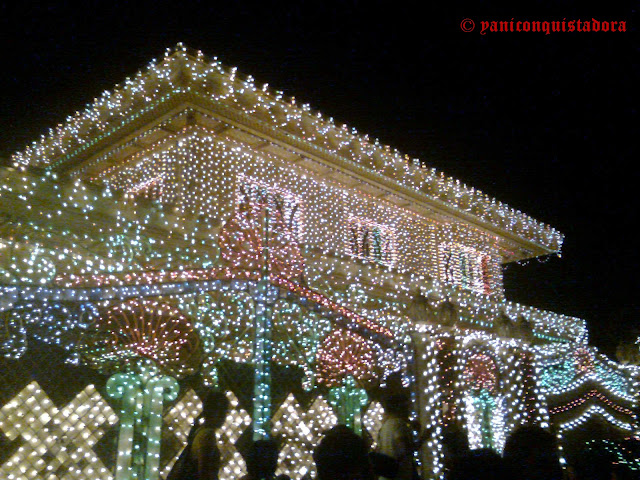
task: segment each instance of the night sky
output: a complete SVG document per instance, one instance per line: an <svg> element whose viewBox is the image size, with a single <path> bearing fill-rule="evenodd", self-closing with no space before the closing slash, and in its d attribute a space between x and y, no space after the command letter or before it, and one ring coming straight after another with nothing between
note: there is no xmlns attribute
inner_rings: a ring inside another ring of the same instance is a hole
<svg viewBox="0 0 640 480"><path fill-rule="evenodd" d="M0 35L4 47L0 102L0 156L6 158L150 62L180 41L256 79L317 110L402 151L560 230L566 237L561 258L555 256L506 267L505 280L508 299L588 320L591 342L611 356L619 340L629 340L640 334L638 314L638 235L636 231L638 180L637 88L640 84L635 10L609 2L594 8L592 2L532 2L512 2L505 8L479 1L463 6L398 7L409 2L349 2L285 2L257 7L229 2L135 2L135 7L117 2L84 2L82 7L44 6L30 1L0 5ZM481 20L625 20L627 33L479 33ZM476 30L465 34L459 25L466 17L476 21Z"/></svg>

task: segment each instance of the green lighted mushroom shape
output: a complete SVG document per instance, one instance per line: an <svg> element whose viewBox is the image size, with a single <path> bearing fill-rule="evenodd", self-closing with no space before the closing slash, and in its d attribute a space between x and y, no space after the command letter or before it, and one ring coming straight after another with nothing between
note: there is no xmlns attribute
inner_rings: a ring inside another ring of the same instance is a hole
<svg viewBox="0 0 640 480"><path fill-rule="evenodd" d="M142 299L132 299L107 309L88 329L79 345L81 358L88 364L104 373L113 374L106 384L106 393L119 405L120 413L117 466L114 480L158 480L163 405L177 397L180 388L176 378L194 373L200 364L201 348L199 336L189 320L177 307L154 300Z"/></svg>

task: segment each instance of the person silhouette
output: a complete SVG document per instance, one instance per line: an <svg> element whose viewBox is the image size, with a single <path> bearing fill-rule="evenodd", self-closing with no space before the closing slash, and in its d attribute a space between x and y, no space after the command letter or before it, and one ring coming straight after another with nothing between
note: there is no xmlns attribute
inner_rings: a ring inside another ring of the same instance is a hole
<svg viewBox="0 0 640 480"><path fill-rule="evenodd" d="M188 435L187 444L168 476L166 480L219 480L218 474L220 466L220 453L217 443L216 432L224 423L230 407L230 403L224 392L216 391L210 391L204 399L202 412L195 421Z"/></svg>
<svg viewBox="0 0 640 480"><path fill-rule="evenodd" d="M216 435L216 431L223 425L229 411L230 404L228 399L224 392L216 391L212 391L206 397L202 405L201 424L197 427L191 448L191 455L192 461L197 465L198 480L218 480L218 472L220 469L220 452Z"/></svg>
<svg viewBox="0 0 640 480"><path fill-rule="evenodd" d="M563 472L559 460L558 450L555 436L547 430L537 426L520 426L513 431L506 440L503 455L505 463L510 472L510 478L518 478L524 480L562 480Z"/></svg>
<svg viewBox="0 0 640 480"><path fill-rule="evenodd" d="M389 394L383 398L384 415L382 425L378 434L378 445L377 452L397 462L397 469L393 478L399 480L411 480L416 477L415 466L413 462L414 447L408 418L409 406L408 398L404 395L400 394ZM382 475L381 480L388 478Z"/></svg>
<svg viewBox="0 0 640 480"><path fill-rule="evenodd" d="M279 455L278 446L274 440L256 440L251 446L246 459L247 474L240 480L274 480L277 467L278 453Z"/></svg>
<svg viewBox="0 0 640 480"><path fill-rule="evenodd" d="M507 480L516 477L510 477L501 456L496 452L485 447L484 449L469 450L464 456L460 457L445 478L448 480Z"/></svg>
<svg viewBox="0 0 640 480"><path fill-rule="evenodd" d="M316 465L318 480L373 480L373 474L368 455L368 448L364 440L345 425L337 425L327 432L314 451L313 456Z"/></svg>

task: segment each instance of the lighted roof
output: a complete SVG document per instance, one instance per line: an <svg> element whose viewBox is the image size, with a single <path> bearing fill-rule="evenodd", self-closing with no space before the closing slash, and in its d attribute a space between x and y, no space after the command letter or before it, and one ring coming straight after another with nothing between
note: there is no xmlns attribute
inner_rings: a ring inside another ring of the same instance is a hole
<svg viewBox="0 0 640 480"><path fill-rule="evenodd" d="M424 205L524 243L532 256L560 251L564 237L560 232L503 203L432 168L426 168L419 159L411 158L345 125L336 125L333 119L314 111L307 104L299 105L294 98L285 98L282 92L271 90L267 85L257 86L251 76L240 76L234 68L225 67L215 59L207 61L202 53L188 54L186 48L180 44L174 49L168 49L160 62L152 61L147 68L110 91L106 91L84 110L78 112L20 152L14 154L11 159L16 167L30 166L54 170L65 170L66 166L82 162L86 153L109 143L124 129L138 119L154 113L158 107L201 101L216 105L237 122L270 131L302 150L398 192L404 193Z"/></svg>

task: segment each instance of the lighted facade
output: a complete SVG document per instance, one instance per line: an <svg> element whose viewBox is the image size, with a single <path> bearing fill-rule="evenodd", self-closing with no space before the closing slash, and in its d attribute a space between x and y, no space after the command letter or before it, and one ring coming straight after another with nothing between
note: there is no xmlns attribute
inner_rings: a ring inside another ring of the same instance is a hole
<svg viewBox="0 0 640 480"><path fill-rule="evenodd" d="M438 478L442 471L441 427L455 422L464 426L472 446L501 449L510 430L528 422L554 429L562 440L588 419L601 418L624 436L637 433L638 369L609 362L588 345L584 321L509 302L504 295L501 271L505 263L559 252L564 237L554 229L349 128L222 65L178 47L13 157L13 167L0 172L0 343L6 379L0 395L0 473L9 479L57 478L156 479L168 473L201 406L198 394L209 385L226 389L234 409L221 433L224 478L236 478L244 469L242 454L251 438L273 434L282 440L281 470L297 478L313 470L310 452L324 430L340 421L375 437L382 413L378 398L380 389L397 376L412 393L415 417L431 432L419 455L424 478ZM49 380L48 389L76 390L54 404L38 380L26 384L18 377L36 378L47 357L77 377L72 387Z"/></svg>

